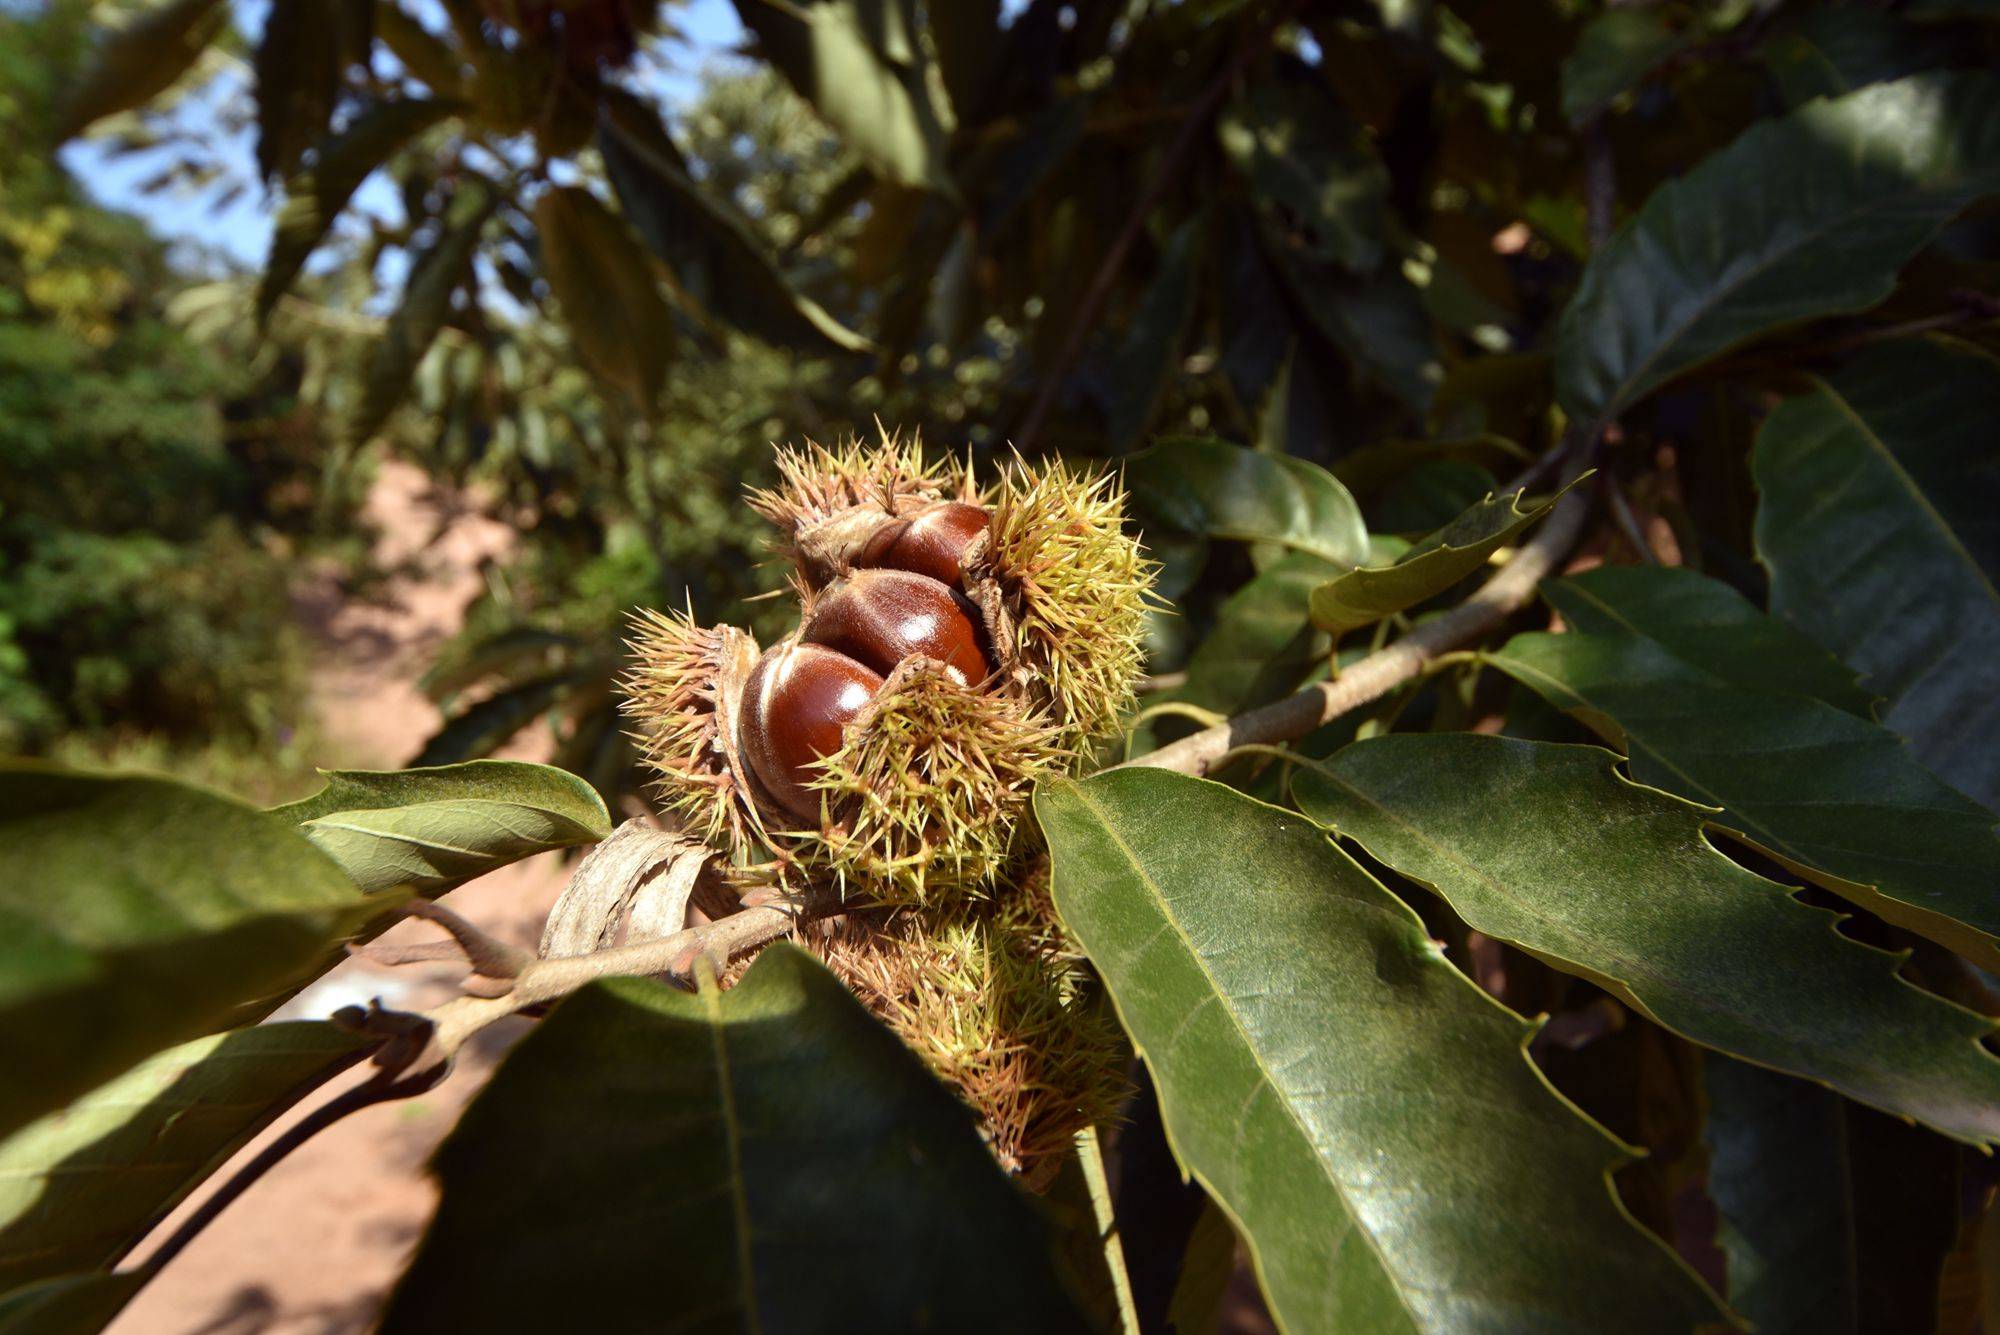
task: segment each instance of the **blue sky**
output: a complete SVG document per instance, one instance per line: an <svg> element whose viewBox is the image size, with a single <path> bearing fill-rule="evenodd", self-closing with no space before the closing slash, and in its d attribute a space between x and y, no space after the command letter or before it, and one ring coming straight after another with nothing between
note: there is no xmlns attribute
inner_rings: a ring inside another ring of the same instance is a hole
<svg viewBox="0 0 2000 1335"><path fill-rule="evenodd" d="M99 202L140 215L164 238L195 243L246 267L260 266L267 250L276 204L256 185L218 209L223 186L189 194L166 190L148 193L140 188L172 159L170 154L154 151L121 158L108 155L101 143L87 139L65 148L62 160ZM644 89L670 103L687 101L697 89L703 65L740 44L744 33L731 0L690 0L667 11L687 40L668 46L668 69ZM220 146L234 166L236 179L255 182L254 142L248 133L226 138ZM401 211L394 189L378 176L359 192L357 204L393 215ZM232 0L239 26L249 35L261 31L270 0ZM413 8L430 22L442 27L442 16L422 0ZM206 118L208 108L196 101L183 113L190 124ZM210 101L229 97L242 89L240 82L215 91Z"/></svg>

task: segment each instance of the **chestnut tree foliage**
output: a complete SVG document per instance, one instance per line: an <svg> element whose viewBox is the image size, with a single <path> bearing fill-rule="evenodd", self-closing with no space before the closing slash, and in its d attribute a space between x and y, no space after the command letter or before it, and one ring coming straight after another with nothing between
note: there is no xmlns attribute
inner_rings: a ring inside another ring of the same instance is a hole
<svg viewBox="0 0 2000 1335"><path fill-rule="evenodd" d="M388 1329L1213 1330L1238 1255L1285 1331L1968 1331L2000 1324L2000 1055L2000 447L1999 19L1975 0L1707 5L1475 0L739 0L744 57L692 104L657 95L677 9L636 0L282 0L248 33L221 0L112 5L61 77L46 136L158 147L161 104L236 78L276 222L267 265L182 303L196 336L291 347L329 419L328 478L385 439L445 477L481 479L534 537L512 578L540 594L486 599L430 678L451 718L400 773L331 773L321 794L268 812L173 780L0 767L0 1332L100 1329L205 1220L140 1245L254 1133L303 1100L307 1128L431 1083L465 1035L502 1013L540 1016L438 1155L443 1205L382 1317ZM1129 1044L1138 1093L1038 1195L1006 1179L954 1098L820 964L778 942L724 988L714 969L790 924L758 903L600 967L520 958L429 901L525 855L598 843L645 790L614 708L625 611L686 601L713 615L774 584L739 486L769 478L769 440L873 431L875 420L989 462L1014 450L1116 468L1158 574L1147 688L1120 741L1032 804L1054 909ZM468 995L427 1016L257 1023L339 956L406 910L437 916L475 968ZM479 759L538 719L556 729L557 766ZM9 323L53 300L32 286L0 296ZM319 1086L364 1060L377 1074L328 1102Z"/></svg>

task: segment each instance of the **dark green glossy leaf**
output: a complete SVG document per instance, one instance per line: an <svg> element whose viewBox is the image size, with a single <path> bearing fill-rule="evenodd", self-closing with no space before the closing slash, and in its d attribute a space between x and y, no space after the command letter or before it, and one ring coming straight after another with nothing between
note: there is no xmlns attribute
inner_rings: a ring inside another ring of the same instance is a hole
<svg viewBox="0 0 2000 1335"><path fill-rule="evenodd" d="M1886 729L1806 695L1733 681L1711 670L1703 656L1725 652L1721 634L1685 647L1675 625L1663 622L1639 631L1518 635L1489 660L1629 752L1633 778L1723 810L1713 823L1736 833L1791 868L1870 910L1993 967L2000 967L2000 897L2000 849L1991 812L1945 785L1911 758L1902 740ZM1559 606L1574 583L1621 612L1599 571L1545 587ZM1765 637L1755 617L1746 620L1739 662Z"/></svg>
<svg viewBox="0 0 2000 1335"><path fill-rule="evenodd" d="M416 136L459 110L458 103L406 98L377 105L358 115L341 134L321 146L312 167L286 183L286 201L275 222L271 249L258 289L256 307L259 319L264 319L293 283L311 253L319 245L362 181Z"/></svg>
<svg viewBox="0 0 2000 1335"><path fill-rule="evenodd" d="M109 1275L95 1274L65 1275L0 1296L0 1335L93 1335L111 1322L147 1279L142 1273L126 1273Z"/></svg>
<svg viewBox="0 0 2000 1335"><path fill-rule="evenodd" d="M624 224L582 186L548 188L536 203L535 216L545 273L580 360L603 382L625 393L641 411L651 412L662 386L675 341L673 322L650 265Z"/></svg>
<svg viewBox="0 0 2000 1335"><path fill-rule="evenodd" d="M99 119L144 105L173 85L194 63L229 22L229 8L215 0L167 0L134 17L122 27L101 33L89 60L64 94L57 130L58 142L71 138Z"/></svg>
<svg viewBox="0 0 2000 1335"><path fill-rule="evenodd" d="M1373 271L1383 256L1388 174L1367 137L1336 100L1304 80L1263 79L1251 82L1217 120L1217 133L1223 149L1251 189L1259 207L1284 209L1287 223L1308 235L1307 254L1356 272Z"/></svg>
<svg viewBox="0 0 2000 1335"><path fill-rule="evenodd" d="M1056 1281L1049 1237L979 1142L968 1113L822 966L794 946L770 946L732 990L689 995L647 980L598 982L569 998L512 1053L436 1156L443 1203L384 1319L385 1332L570 1327L584 1302L592 1330L840 1331L1081 1330L1083 1324Z"/></svg>
<svg viewBox="0 0 2000 1335"><path fill-rule="evenodd" d="M1491 555L1551 508L1554 497L1522 509L1525 490L1506 497L1488 496L1449 524L1416 543L1394 565L1361 567L1341 574L1312 590L1309 607L1311 619L1321 629L1338 634L1374 623L1447 590L1482 567Z"/></svg>
<svg viewBox="0 0 2000 1335"><path fill-rule="evenodd" d="M1113 401L1110 416L1110 444L1114 453L1125 453L1142 437L1158 410L1162 396L1181 371L1180 345L1194 310L1197 272L1201 257L1205 220L1199 214L1184 221L1167 239L1156 273L1112 362Z"/></svg>
<svg viewBox="0 0 2000 1335"><path fill-rule="evenodd" d="M1231 596L1219 610L1214 627L1189 658L1186 683L1171 697L1227 715L1290 693L1324 661L1331 646L1329 638L1313 629L1307 613L1309 599L1336 568L1313 554L1293 551L1272 564Z"/></svg>
<svg viewBox="0 0 2000 1335"><path fill-rule="evenodd" d="M1797 106L1816 97L1841 95L1878 82L1904 77L1947 64L1953 51L1950 40L1888 12L1861 5L1842 4L1809 9L1800 14L1795 28L1766 42L1763 54L1788 106Z"/></svg>
<svg viewBox="0 0 2000 1335"><path fill-rule="evenodd" d="M1561 69L1561 96L1564 114L1572 126L1580 126L1607 110L1616 99L1630 91L1665 60L1688 44L1692 36L1681 33L1657 8L1611 8L1592 19L1580 33L1576 46Z"/></svg>
<svg viewBox="0 0 2000 1335"><path fill-rule="evenodd" d="M449 317L454 295L472 274L472 260L494 201L476 182L460 186L451 223L436 243L416 260L399 303L369 355L359 401L344 428L347 440L357 446L372 438L407 395L417 369Z"/></svg>
<svg viewBox="0 0 2000 1335"><path fill-rule="evenodd" d="M1572 628L1592 634L1626 632L1671 643L1672 653L1706 672L1737 685L1810 695L1858 717L1871 718L1875 695L1858 684L1855 672L1833 654L1787 625L1760 612L1728 586L1684 568L1601 567L1569 579L1544 585L1542 593Z"/></svg>
<svg viewBox="0 0 2000 1335"><path fill-rule="evenodd" d="M683 290L721 318L769 342L814 350L866 351L873 345L841 324L815 302L791 285L741 215L690 178L683 158L654 113L631 96L608 95L598 141L609 179L624 211L648 246L674 273Z"/></svg>
<svg viewBox="0 0 2000 1335"><path fill-rule="evenodd" d="M1186 533L1279 545L1312 554L1338 567L1356 567L1368 558L1368 536L1358 505L1343 486L1324 470L1307 461L1255 452L1216 438L1169 437L1128 461L1124 475L1140 514Z"/></svg>
<svg viewBox="0 0 2000 1335"><path fill-rule="evenodd" d="M1399 272L1382 272L1362 279L1338 274L1317 266L1287 247L1270 246L1274 265L1301 309L1316 328L1339 347L1360 371L1377 381L1419 417L1427 413L1444 375L1432 322L1415 287Z"/></svg>
<svg viewBox="0 0 2000 1335"><path fill-rule="evenodd" d="M1764 333L1819 316L1864 309L1888 296L1900 268L1956 211L2000 186L2000 80L1986 75L1924 75L1809 104L1781 119L1761 122L1687 173L1657 189L1640 213L1592 258L1556 336L1559 401L1574 420L1588 423L1613 418L1669 379Z"/></svg>
<svg viewBox="0 0 2000 1335"><path fill-rule="evenodd" d="M1717 1241L1727 1256L1729 1300L1763 1335L1850 1335L1857 1330L1855 1207L1847 1166L1846 1112L1838 1097L1821 1086L1711 1054L1703 1066L1709 1113L1704 1131L1709 1149L1707 1188L1720 1216Z"/></svg>
<svg viewBox="0 0 2000 1335"><path fill-rule="evenodd" d="M759 50L849 146L869 160L883 176L900 184L953 192L945 162L945 134L928 87L929 63L911 25L907 0L801 0L780 5L767 0L736 0L737 13L756 37Z"/></svg>
<svg viewBox="0 0 2000 1335"><path fill-rule="evenodd" d="M1979 1146L2000 1140L2000 1062L1979 1045L1994 1023L1898 979L1899 958L1841 936L1838 915L1798 903L1789 889L1741 869L1708 844L1702 830L1711 811L1624 779L1611 752L1468 733L1396 734L1360 742L1294 775L1293 790L1302 812L1364 846L1373 857L1440 894L1470 927L1591 979L1663 1025L1707 1046L1826 1083L1848 1095Z"/></svg>
<svg viewBox="0 0 2000 1335"><path fill-rule="evenodd" d="M1447 962L1418 919L1307 821L1212 783L1154 770L1115 770L1083 782L1044 783L1034 804L1053 856L1053 895L1064 922L1097 967L1159 1091L1167 1134L1181 1162L1232 1215L1253 1252L1268 1301L1283 1328L1304 1331L1602 1330L1683 1332L1721 1313L1696 1279L1621 1209L1607 1175L1625 1157L1617 1143L1553 1092L1524 1055L1532 1027L1482 993Z"/></svg>
<svg viewBox="0 0 2000 1335"><path fill-rule="evenodd" d="M600 797L583 778L550 766L517 761L479 760L444 767L398 771L325 771L326 786L314 796L272 810L272 815L296 825L368 892L403 886L427 894L436 893L507 864L549 850L598 841L610 835L611 821Z"/></svg>
<svg viewBox="0 0 2000 1335"><path fill-rule="evenodd" d="M7 1054L7 1078L0 1082L0 1136L108 1080L151 1053L208 1031L237 1007L277 992L324 958L327 948L385 905L364 896L326 855L284 824L235 800L159 778L89 775L28 762L0 762L0 1046Z"/></svg>
<svg viewBox="0 0 2000 1335"><path fill-rule="evenodd" d="M2000 367L1979 352L1932 343L1908 343L1879 348L1773 411L1758 436L1752 463L1760 497L1755 530L1759 554L1771 571L1771 609L1860 670L1868 687L1889 700L1883 722L1909 739L1916 756L1954 786L1992 806L2000 806L2000 454L1993 449L1993 423L2000 420Z"/></svg>
<svg viewBox="0 0 2000 1335"><path fill-rule="evenodd" d="M320 1021L252 1026L198 1039L155 1055L108 1083L0 1141L0 1292L67 1271L108 1268L233 1153L295 1099L369 1046L369 1042Z"/></svg>

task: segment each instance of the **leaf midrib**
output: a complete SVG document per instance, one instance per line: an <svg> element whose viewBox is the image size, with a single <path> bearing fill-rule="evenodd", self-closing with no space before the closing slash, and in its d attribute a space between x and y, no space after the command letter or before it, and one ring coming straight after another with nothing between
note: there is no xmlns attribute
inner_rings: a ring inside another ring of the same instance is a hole
<svg viewBox="0 0 2000 1335"><path fill-rule="evenodd" d="M1424 1328L1407 1300L1398 1274L1348 1198L1342 1183L1331 1171L1288 1099L1280 1095L1280 1088L1257 1046L1253 1043L1239 1013L1171 909L1163 890L1119 831L1106 810L1082 785L1071 783L1068 788L1096 818L1102 831L1132 868L1157 905L1163 922L1175 932L1235 1029L1262 1077L1266 1087L1279 1096L1277 1101L1337 1199L1341 1202L1351 1228L1364 1242L1397 1297L1398 1303L1413 1329ZM1188 1170L1206 1178L1189 1163ZM1251 1239L1253 1253L1257 1250L1255 1240Z"/></svg>

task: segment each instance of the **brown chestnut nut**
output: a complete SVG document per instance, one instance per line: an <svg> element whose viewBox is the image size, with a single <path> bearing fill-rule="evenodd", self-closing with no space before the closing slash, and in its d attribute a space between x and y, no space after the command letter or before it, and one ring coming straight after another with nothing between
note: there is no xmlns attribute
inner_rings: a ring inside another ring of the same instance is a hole
<svg viewBox="0 0 2000 1335"><path fill-rule="evenodd" d="M814 776L813 762L840 749L845 727L863 711L884 684L884 677L840 652L814 644L787 642L773 647L760 658L747 683L743 704L742 747L751 769L771 797L795 815L816 822L820 815L820 794L807 786Z"/></svg>
<svg viewBox="0 0 2000 1335"><path fill-rule="evenodd" d="M901 661L916 654L940 661L966 686L981 682L991 670L981 647L976 608L962 595L931 577L900 570L861 570L832 588L816 607L802 634L805 641L839 651L886 677Z"/></svg>
<svg viewBox="0 0 2000 1335"><path fill-rule="evenodd" d="M928 507L909 517L883 526L870 537L852 563L858 568L892 568L925 575L956 588L962 580L964 553L974 539L987 530L991 517L983 507L963 502L942 502Z"/></svg>

